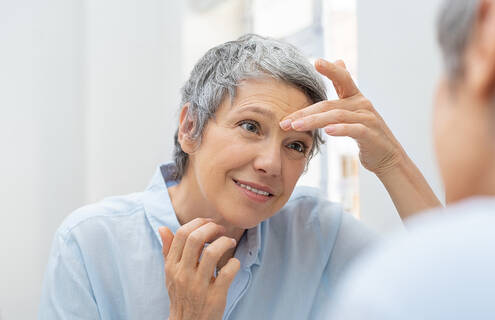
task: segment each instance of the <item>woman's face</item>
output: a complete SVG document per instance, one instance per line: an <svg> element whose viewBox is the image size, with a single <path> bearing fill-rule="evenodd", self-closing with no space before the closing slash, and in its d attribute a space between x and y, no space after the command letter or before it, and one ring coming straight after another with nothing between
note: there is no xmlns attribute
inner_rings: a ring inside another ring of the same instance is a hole
<svg viewBox="0 0 495 320"><path fill-rule="evenodd" d="M303 92L282 82L271 79L252 79L241 82L236 91L236 98L232 101L227 97L216 112L215 118L209 121L204 131L200 146L196 151L190 154L188 170L197 185L197 190L207 205L231 225L240 228L250 228L273 215L287 202L299 177L303 173L313 141L311 132L282 131L279 125L280 120L287 115L312 103Z"/></svg>

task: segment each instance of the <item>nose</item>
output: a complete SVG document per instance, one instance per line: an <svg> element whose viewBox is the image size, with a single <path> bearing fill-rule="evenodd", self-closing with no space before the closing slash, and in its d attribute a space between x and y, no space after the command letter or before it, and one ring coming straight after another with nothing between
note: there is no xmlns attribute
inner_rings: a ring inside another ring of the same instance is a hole
<svg viewBox="0 0 495 320"><path fill-rule="evenodd" d="M280 145L277 143L273 142L271 143L263 144L258 150L257 155L254 161L254 169L258 172L264 175L275 177L281 176L282 165L282 161Z"/></svg>

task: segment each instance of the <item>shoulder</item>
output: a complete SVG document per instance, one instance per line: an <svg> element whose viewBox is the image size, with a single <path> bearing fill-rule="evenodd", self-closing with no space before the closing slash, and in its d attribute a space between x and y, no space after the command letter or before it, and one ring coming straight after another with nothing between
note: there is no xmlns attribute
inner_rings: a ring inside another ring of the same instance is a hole
<svg viewBox="0 0 495 320"><path fill-rule="evenodd" d="M495 279L492 275L495 267L495 258L489 253L493 251L495 217L492 210L487 210L487 203L483 201L467 201L451 207L429 211L410 220L407 224L408 231L390 235L359 258L341 283L338 296L333 305L340 311L344 310L346 315L352 314L352 310L372 308L378 312L375 318L398 315L402 312L409 315L408 319L423 318L424 314L416 314L420 311L432 314L440 312L446 315L456 301L473 301L472 297L493 296L494 290L484 292L485 288L495 288ZM397 302L393 309L385 304L386 299L392 299ZM495 208L493 200L488 207ZM479 305L480 310L487 305Z"/></svg>
<svg viewBox="0 0 495 320"><path fill-rule="evenodd" d="M109 197L95 203L87 205L77 209L67 216L58 229L56 235L60 238L66 240L76 234L80 234L82 230L96 230L111 229L112 225L117 225L127 220L131 220L144 213L144 209L141 200L142 192L125 195Z"/></svg>
<svg viewBox="0 0 495 320"><path fill-rule="evenodd" d="M295 189L292 195L287 203L281 211L282 215L293 217L297 217L305 219L309 221L316 220L326 227L333 226L337 226L339 230L345 233L350 233L354 230L359 231L365 228L364 224L345 211L344 210L340 203L332 202L325 198L317 188L302 186Z"/></svg>
<svg viewBox="0 0 495 320"><path fill-rule="evenodd" d="M287 203L275 216L270 219L274 223L285 225L298 226L290 230L296 230L303 231L310 228L312 232L316 232L322 235L322 240L329 244L337 241L344 242L348 245L355 244L362 241L368 241L373 233L361 222L343 210L342 206L338 203L332 202L324 198L321 194L318 189L310 187L297 187Z"/></svg>
<svg viewBox="0 0 495 320"><path fill-rule="evenodd" d="M290 198L284 207L273 217L280 222L285 221L286 223L315 224L319 226L340 226L343 210L340 204L332 202L324 198L318 189L304 186L296 187Z"/></svg>
<svg viewBox="0 0 495 320"><path fill-rule="evenodd" d="M338 203L332 202L325 198L318 189L312 187L300 186L295 188L295 189L286 205L282 209L281 211L290 211L291 213L298 212L301 214L306 215L310 213L314 215L321 213L326 213L328 215L340 217L343 212L342 206Z"/></svg>

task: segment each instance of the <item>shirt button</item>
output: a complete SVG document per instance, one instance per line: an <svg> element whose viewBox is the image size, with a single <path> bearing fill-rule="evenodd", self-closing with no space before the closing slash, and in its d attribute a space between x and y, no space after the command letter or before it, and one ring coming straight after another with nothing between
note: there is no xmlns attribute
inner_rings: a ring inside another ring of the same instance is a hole
<svg viewBox="0 0 495 320"><path fill-rule="evenodd" d="M249 255L252 255L252 251L249 251Z"/></svg>

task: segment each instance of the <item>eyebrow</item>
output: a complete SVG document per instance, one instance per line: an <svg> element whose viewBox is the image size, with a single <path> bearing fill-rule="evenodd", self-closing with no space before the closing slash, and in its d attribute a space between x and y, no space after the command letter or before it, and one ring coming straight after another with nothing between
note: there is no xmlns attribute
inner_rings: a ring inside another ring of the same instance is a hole
<svg viewBox="0 0 495 320"><path fill-rule="evenodd" d="M238 111L240 112L249 111L260 114L271 119L272 120L276 121L276 117L274 113L266 108L262 108L257 106L245 106L247 107L243 107ZM309 135L314 140L314 136L312 131L305 131L301 133L303 133Z"/></svg>

